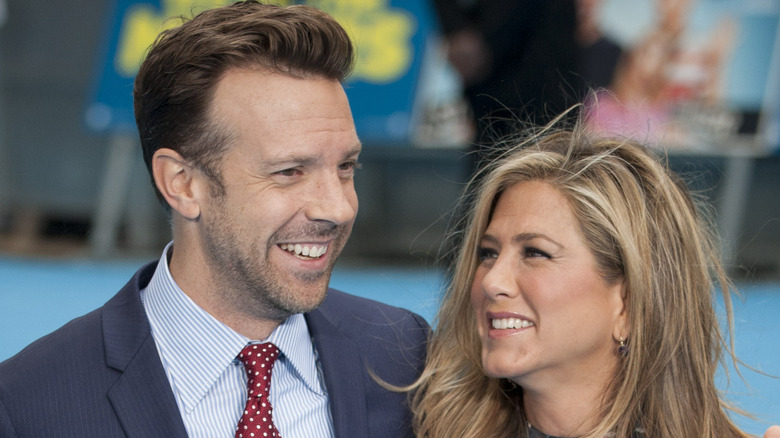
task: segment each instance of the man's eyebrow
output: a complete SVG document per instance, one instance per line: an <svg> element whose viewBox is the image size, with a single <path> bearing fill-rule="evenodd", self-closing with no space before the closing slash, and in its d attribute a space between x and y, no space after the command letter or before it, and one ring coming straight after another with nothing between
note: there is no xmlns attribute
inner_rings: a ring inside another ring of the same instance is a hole
<svg viewBox="0 0 780 438"><path fill-rule="evenodd" d="M313 156L293 155L286 155L288 156L277 157L269 160L265 160L265 164L270 167L282 165L288 165L292 164L299 165L309 165L314 163L317 161L317 157Z"/></svg>
<svg viewBox="0 0 780 438"><path fill-rule="evenodd" d="M351 157L360 153L361 153L363 148L362 143L359 142L353 146L345 155L345 157Z"/></svg>
<svg viewBox="0 0 780 438"><path fill-rule="evenodd" d="M303 166L315 164L320 159L320 155L303 155L292 154L273 158L264 161L265 165L269 167L294 164L295 165L303 165ZM362 143L358 143L343 155L345 159L358 155L362 150Z"/></svg>

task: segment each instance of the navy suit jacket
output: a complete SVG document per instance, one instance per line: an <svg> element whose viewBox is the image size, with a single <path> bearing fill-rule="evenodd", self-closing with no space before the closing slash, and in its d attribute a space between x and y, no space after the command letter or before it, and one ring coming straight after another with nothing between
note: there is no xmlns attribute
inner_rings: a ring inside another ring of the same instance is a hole
<svg viewBox="0 0 780 438"><path fill-rule="evenodd" d="M56 331L36 341L13 357L0 364L0 437L186 437L186 431L159 356L138 291L147 285L156 267L153 263L141 268L124 288L101 308L70 322ZM406 401L406 394L386 390L375 381L371 373L392 384L409 384L418 376L424 363L426 343L429 327L421 317L411 312L353 296L331 289L321 307L305 315L314 344L317 348L329 397L336 437L384 437L393 438L412 436L411 417Z"/></svg>

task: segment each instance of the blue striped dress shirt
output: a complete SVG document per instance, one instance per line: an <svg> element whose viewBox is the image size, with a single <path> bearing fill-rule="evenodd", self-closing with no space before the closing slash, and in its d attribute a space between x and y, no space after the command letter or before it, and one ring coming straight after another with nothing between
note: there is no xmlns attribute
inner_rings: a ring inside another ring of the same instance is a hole
<svg viewBox="0 0 780 438"><path fill-rule="evenodd" d="M236 357L247 343L270 341L282 351L274 368L269 398L274 408L274 422L283 438L307 437L334 437L333 424L329 409L328 396L306 322L302 314L293 315L276 328L267 340L249 340L216 319L195 303L180 289L171 276L167 262L170 243L165 249L149 285L140 293L151 327L155 342L189 436L194 437L233 437L236 426L245 406L247 395L247 377L242 363Z"/></svg>

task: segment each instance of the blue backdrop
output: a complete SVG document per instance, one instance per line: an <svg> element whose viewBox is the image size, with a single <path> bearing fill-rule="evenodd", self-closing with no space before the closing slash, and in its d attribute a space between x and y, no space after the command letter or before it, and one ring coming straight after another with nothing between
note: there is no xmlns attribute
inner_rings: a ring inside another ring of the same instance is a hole
<svg viewBox="0 0 780 438"><path fill-rule="evenodd" d="M3 281L0 297L0 362L15 354L30 342L59 327L66 322L103 304L121 288L145 260L94 261L74 259L59 261L11 258L0 256L0 277ZM780 282L760 284L743 284L739 288L745 299L735 301L735 343L738 356L744 361L745 366L740 367L742 378L731 368L729 385L722 369L718 374L718 385L728 399L747 411L755 415L755 419L734 415L734 420L749 433L762 434L769 424L780 424L780 378L771 376L780 376L780 351L777 347L777 340L780 335ZM338 264L330 281L333 287L368 298L415 311L432 323L440 300L443 277L438 270L429 268L398 268L388 267L358 268Z"/></svg>

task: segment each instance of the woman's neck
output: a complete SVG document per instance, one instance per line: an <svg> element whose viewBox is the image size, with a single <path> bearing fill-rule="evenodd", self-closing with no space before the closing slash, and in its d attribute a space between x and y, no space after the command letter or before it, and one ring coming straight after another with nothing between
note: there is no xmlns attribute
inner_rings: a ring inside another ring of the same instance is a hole
<svg viewBox="0 0 780 438"><path fill-rule="evenodd" d="M535 390L527 387L523 387L523 409L527 419L532 426L545 434L557 437L578 437L586 434L598 425L604 402L604 390L608 383L598 379L583 381L573 382L539 390Z"/></svg>

